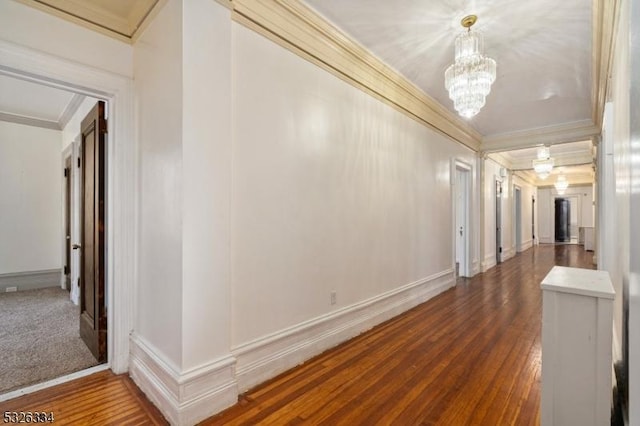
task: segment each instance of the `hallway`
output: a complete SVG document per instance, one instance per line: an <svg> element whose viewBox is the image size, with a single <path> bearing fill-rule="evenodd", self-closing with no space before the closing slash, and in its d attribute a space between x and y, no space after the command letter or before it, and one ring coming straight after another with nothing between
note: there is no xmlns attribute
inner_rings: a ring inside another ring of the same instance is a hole
<svg viewBox="0 0 640 426"><path fill-rule="evenodd" d="M593 268L592 255L576 245L543 245L526 251L490 270L471 279L461 279L456 287L413 309L287 372L241 396L237 405L203 423L207 425L266 424L538 424L540 391L540 337L541 299L540 282L553 265ZM131 393L119 393L123 398L101 398L89 389L96 380L90 377L62 386L68 393L53 388L0 404L2 411L53 411L57 422L63 424L72 411L76 422L91 422L91 417L77 417L78 396L85 392L92 394L92 403L82 404L87 413L118 413L144 406L145 402ZM109 382L121 384L124 377L112 376L102 382L100 388L105 395L109 394ZM155 409L137 409L156 417ZM141 424L152 420L137 417Z"/></svg>

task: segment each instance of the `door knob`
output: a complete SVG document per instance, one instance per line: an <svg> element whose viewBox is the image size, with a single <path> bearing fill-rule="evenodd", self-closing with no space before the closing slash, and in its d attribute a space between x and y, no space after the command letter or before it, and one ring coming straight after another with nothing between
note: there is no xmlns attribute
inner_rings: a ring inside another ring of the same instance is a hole
<svg viewBox="0 0 640 426"><path fill-rule="evenodd" d="M73 244L72 247L74 250L82 248L81 247L81 245L79 244Z"/></svg>
<svg viewBox="0 0 640 426"><path fill-rule="evenodd" d="M463 234L463 227L460 227L460 228L459 232L461 237Z"/></svg>

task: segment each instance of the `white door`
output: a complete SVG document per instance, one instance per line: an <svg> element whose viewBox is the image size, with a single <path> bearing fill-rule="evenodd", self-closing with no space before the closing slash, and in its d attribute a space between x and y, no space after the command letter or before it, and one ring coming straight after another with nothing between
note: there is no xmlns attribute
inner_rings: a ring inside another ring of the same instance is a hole
<svg viewBox="0 0 640 426"><path fill-rule="evenodd" d="M469 255L468 250L469 246L468 237L469 197L470 182L469 181L470 173L467 169L456 167L455 196L455 243L456 245L455 256L457 272L457 276L461 276L465 277L470 276L469 269Z"/></svg>

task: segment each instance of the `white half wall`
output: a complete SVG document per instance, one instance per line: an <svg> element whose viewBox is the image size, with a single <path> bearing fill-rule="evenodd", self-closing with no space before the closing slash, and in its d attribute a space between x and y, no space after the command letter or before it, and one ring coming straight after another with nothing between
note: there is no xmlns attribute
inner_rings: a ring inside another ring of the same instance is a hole
<svg viewBox="0 0 640 426"><path fill-rule="evenodd" d="M0 274L41 271L62 268L63 264L61 245L62 237L61 225L62 221L61 202L62 193L61 142L61 131L53 130L0 121L0 213Z"/></svg>

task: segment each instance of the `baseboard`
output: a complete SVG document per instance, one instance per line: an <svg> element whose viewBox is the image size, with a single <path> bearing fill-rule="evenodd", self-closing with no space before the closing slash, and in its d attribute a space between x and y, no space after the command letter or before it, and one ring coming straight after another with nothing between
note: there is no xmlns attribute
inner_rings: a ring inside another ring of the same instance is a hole
<svg viewBox="0 0 640 426"><path fill-rule="evenodd" d="M527 250L532 247L533 247L533 239L529 239L529 240L522 242L521 247L521 252L523 252Z"/></svg>
<svg viewBox="0 0 640 426"><path fill-rule="evenodd" d="M141 337L134 334L131 338L130 374L133 380L147 396L160 410L170 423L178 426L195 424L231 406L237 402L238 390L234 375L235 358L230 355L215 360L196 368L181 372L174 366L162 359L160 353Z"/></svg>
<svg viewBox="0 0 640 426"><path fill-rule="evenodd" d="M239 390L243 392L303 362L320 353L420 304L440 293L452 287L455 283L453 270L447 270L364 301L327 314L235 347L231 350L237 360L236 375Z"/></svg>
<svg viewBox="0 0 640 426"><path fill-rule="evenodd" d="M481 264L481 272L484 272L483 273L496 266L496 257L495 253L490 253L489 255L485 256L485 258Z"/></svg>
<svg viewBox="0 0 640 426"><path fill-rule="evenodd" d="M62 279L62 271L59 269L53 269L51 270L45 270L22 272L18 273L0 274L0 292L6 292L8 287L9 288L15 287L16 289L11 291L18 291L31 290L50 287L59 287Z"/></svg>
<svg viewBox="0 0 640 426"><path fill-rule="evenodd" d="M472 275L474 276L479 273L481 272L481 265L479 261L479 260L476 259L472 261Z"/></svg>
<svg viewBox="0 0 640 426"><path fill-rule="evenodd" d="M515 247L511 247L503 250L502 261L505 261L515 256L516 254L516 249Z"/></svg>

